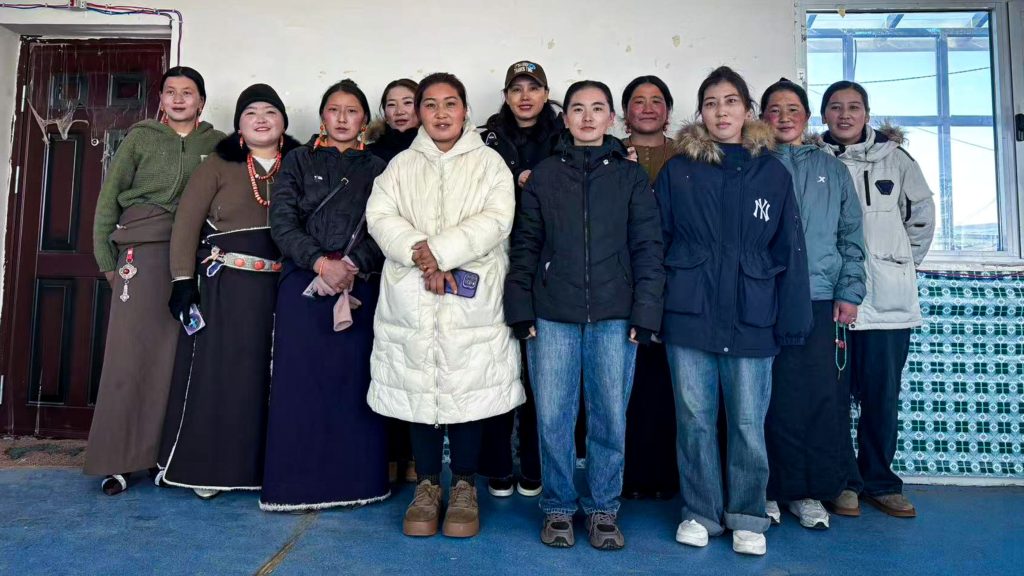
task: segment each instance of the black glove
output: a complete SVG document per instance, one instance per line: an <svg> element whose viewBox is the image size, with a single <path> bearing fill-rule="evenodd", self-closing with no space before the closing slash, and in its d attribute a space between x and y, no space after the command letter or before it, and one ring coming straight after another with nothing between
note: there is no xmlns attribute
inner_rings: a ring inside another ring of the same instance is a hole
<svg viewBox="0 0 1024 576"><path fill-rule="evenodd" d="M197 280L193 277L186 279L176 280L172 282L172 292L168 304L169 309L172 316L176 321L180 321L182 317L188 318L191 304L200 304L200 295Z"/></svg>
<svg viewBox="0 0 1024 576"><path fill-rule="evenodd" d="M530 329L534 327L534 323L530 321L521 321L511 325L515 339L522 340L528 340L531 336Z"/></svg>
<svg viewBox="0 0 1024 576"><path fill-rule="evenodd" d="M653 337L655 333L651 330L641 327L637 326L633 326L633 331L634 329L636 333L635 340L641 345L649 345L653 343Z"/></svg>

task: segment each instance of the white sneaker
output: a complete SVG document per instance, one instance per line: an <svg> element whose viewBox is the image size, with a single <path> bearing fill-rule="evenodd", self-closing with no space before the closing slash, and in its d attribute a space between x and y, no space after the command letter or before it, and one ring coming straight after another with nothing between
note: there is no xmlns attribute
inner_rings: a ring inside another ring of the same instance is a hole
<svg viewBox="0 0 1024 576"><path fill-rule="evenodd" d="M803 499L790 502L788 506L791 513L798 517L802 526L807 528L824 530L829 528L829 515L820 501L809 499Z"/></svg>
<svg viewBox="0 0 1024 576"><path fill-rule="evenodd" d="M708 544L709 534L707 529L695 520L686 520L678 525L676 536L676 541L682 544L697 547L703 547Z"/></svg>
<svg viewBox="0 0 1024 576"><path fill-rule="evenodd" d="M781 511L776 501L768 500L766 503L766 515L770 518L772 525L777 525L781 524Z"/></svg>
<svg viewBox="0 0 1024 576"><path fill-rule="evenodd" d="M198 488L194 488L193 490L196 495L203 500L207 500L211 499L219 494L219 490L212 489Z"/></svg>
<svg viewBox="0 0 1024 576"><path fill-rule="evenodd" d="M733 550L739 554L762 555L766 554L766 539L764 534L741 530L737 530L733 532Z"/></svg>

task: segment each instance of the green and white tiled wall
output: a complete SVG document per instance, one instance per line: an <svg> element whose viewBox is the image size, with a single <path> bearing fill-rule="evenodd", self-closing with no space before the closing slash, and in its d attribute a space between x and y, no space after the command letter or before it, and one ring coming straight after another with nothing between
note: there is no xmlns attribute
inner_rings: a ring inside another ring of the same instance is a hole
<svg viewBox="0 0 1024 576"><path fill-rule="evenodd" d="M913 334L900 399L900 434L894 468L901 476L932 476L1024 480L1024 274L1004 275L989 273L919 273L919 292L925 324Z"/></svg>

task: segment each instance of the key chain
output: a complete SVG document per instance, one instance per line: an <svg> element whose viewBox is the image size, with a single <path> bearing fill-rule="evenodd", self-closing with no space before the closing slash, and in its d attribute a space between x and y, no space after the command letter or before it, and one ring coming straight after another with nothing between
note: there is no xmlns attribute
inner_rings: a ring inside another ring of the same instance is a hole
<svg viewBox="0 0 1024 576"><path fill-rule="evenodd" d="M130 247L127 252L126 257L126 263L118 269L119 276L123 279L124 283L122 292L119 298L122 302L126 302L130 299L129 290L129 281L137 274L138 270L134 265L134 247Z"/></svg>
<svg viewBox="0 0 1024 576"><path fill-rule="evenodd" d="M836 322L835 325L835 364L838 370L837 379L841 379L842 372L845 368L847 364L847 343L846 326Z"/></svg>

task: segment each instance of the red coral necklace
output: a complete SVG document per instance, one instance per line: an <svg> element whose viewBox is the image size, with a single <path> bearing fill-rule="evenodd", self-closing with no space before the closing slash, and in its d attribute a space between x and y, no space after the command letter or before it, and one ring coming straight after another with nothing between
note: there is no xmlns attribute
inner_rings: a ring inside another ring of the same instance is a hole
<svg viewBox="0 0 1024 576"><path fill-rule="evenodd" d="M274 163L266 175L261 176L256 173L253 157L251 153L247 156L247 169L255 201L266 208L270 205L269 192L269 185L268 188L268 198L264 199L260 193L258 183L272 179L280 169L281 159L281 154L279 151L275 158Z"/></svg>

